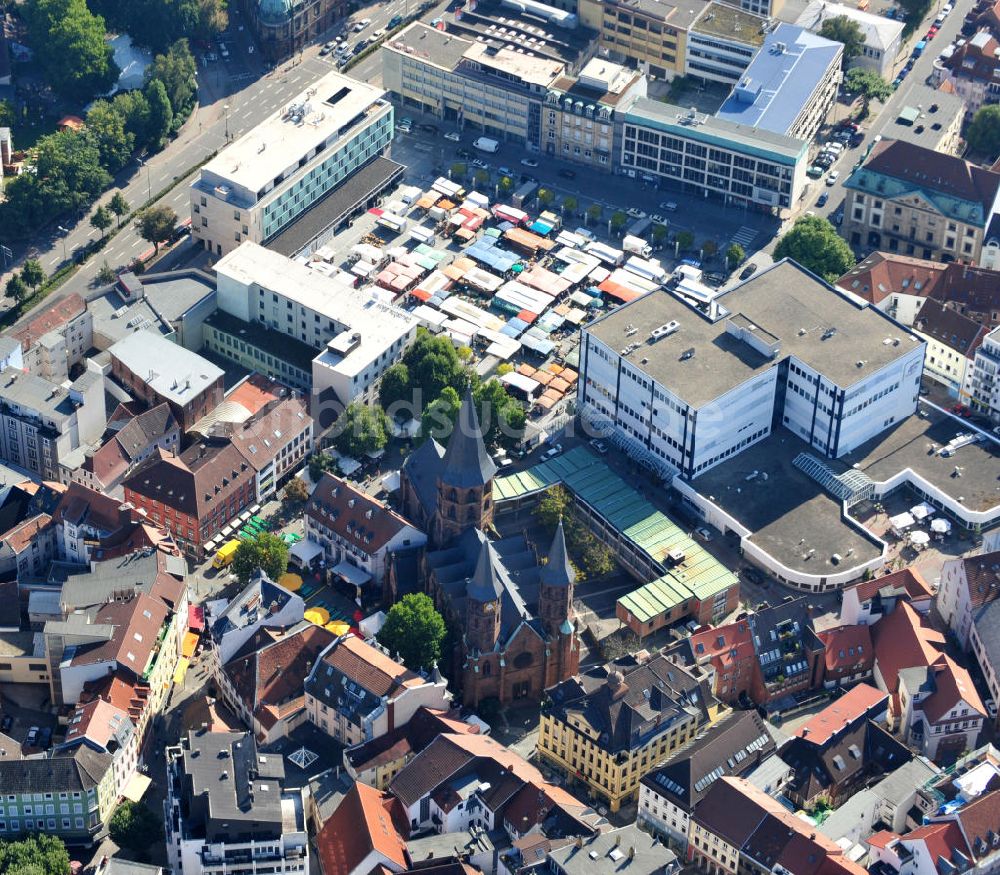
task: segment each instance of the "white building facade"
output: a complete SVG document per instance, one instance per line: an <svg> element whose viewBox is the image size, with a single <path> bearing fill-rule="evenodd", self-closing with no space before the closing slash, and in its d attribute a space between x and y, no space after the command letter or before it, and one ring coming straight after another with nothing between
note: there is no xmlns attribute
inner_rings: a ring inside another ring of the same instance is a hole
<svg viewBox="0 0 1000 875"><path fill-rule="evenodd" d="M995 423L1000 423L1000 328L996 328L987 334L975 352L974 358L970 366L966 368L963 396L971 407L988 416Z"/></svg>
<svg viewBox="0 0 1000 875"><path fill-rule="evenodd" d="M235 249L244 240L260 242L270 239L368 162L388 151L393 135L393 109L382 90L332 71L302 94L225 149L203 167L198 178L191 186L192 237L219 257Z"/></svg>

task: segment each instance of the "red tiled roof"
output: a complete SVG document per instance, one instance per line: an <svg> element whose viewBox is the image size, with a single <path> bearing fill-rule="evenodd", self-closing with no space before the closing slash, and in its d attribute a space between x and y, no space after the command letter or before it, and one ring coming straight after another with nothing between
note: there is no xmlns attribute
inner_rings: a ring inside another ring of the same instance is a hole
<svg viewBox="0 0 1000 875"><path fill-rule="evenodd" d="M698 632L690 636L689 643L692 654L696 661L708 653L721 666L730 666L742 660L754 658L755 653L749 624L743 619L726 625Z"/></svg>
<svg viewBox="0 0 1000 875"><path fill-rule="evenodd" d="M945 265L936 262L903 255L875 251L867 257L837 281L838 286L876 305L894 292L924 297L931 296L936 288L944 282Z"/></svg>
<svg viewBox="0 0 1000 875"><path fill-rule="evenodd" d="M254 373L243 381L226 396L226 401L232 401L240 404L250 412L251 416L255 415L267 405L280 397L282 388L280 384L262 374Z"/></svg>
<svg viewBox="0 0 1000 875"><path fill-rule="evenodd" d="M957 850L967 857L970 856L968 848L958 824L954 822L941 822L924 825L910 832L902 837L903 842L908 845L912 842L922 842L926 847L934 867L939 871L939 860L944 859L952 863L952 851Z"/></svg>
<svg viewBox="0 0 1000 875"><path fill-rule="evenodd" d="M923 303L914 323L915 329L970 360L974 358L976 351L989 331L989 326L981 324L941 302L934 299L927 299Z"/></svg>
<svg viewBox="0 0 1000 875"><path fill-rule="evenodd" d="M995 851L991 841L991 834L995 836L1000 830L1000 789L985 794L967 804L957 812L957 819L966 840L977 860L982 858ZM985 849L981 843L985 843Z"/></svg>
<svg viewBox="0 0 1000 875"><path fill-rule="evenodd" d="M874 651L869 627L865 625L846 625L820 632L818 636L825 646L825 666L828 671L838 671L860 665L860 670L870 670L874 662Z"/></svg>
<svg viewBox="0 0 1000 875"><path fill-rule="evenodd" d="M888 698L887 694L867 684L862 683L854 687L811 718L794 733L798 737L804 738L819 746L825 745L839 730L861 718L871 710L887 702Z"/></svg>
<svg viewBox="0 0 1000 875"><path fill-rule="evenodd" d="M3 539L12 552L17 554L29 547L38 535L50 525L52 518L47 514L40 514L30 519L22 522L2 535Z"/></svg>
<svg viewBox="0 0 1000 875"><path fill-rule="evenodd" d="M934 665L935 691L921 703L920 707L929 721L933 724L938 722L947 715L949 711L961 702L965 702L981 716L986 717L986 710L967 670L953 661L949 656L942 654Z"/></svg>
<svg viewBox="0 0 1000 875"><path fill-rule="evenodd" d="M894 589L901 588L905 591L910 600L928 599L933 597L933 593L928 583L918 569L914 567L908 567L898 571L863 581L845 589L845 593L851 591L856 592L859 602L863 603L874 597L876 593L887 587Z"/></svg>
<svg viewBox="0 0 1000 875"><path fill-rule="evenodd" d="M114 633L112 639L97 646L78 650L73 659L73 665L88 665L112 659L141 677L157 643L158 634L167 617L168 609L162 601L144 593L139 593L132 598L108 604L99 610L94 623L114 626Z"/></svg>
<svg viewBox="0 0 1000 875"><path fill-rule="evenodd" d="M879 848L885 848L900 838L896 833L886 830L882 830L875 833L865 841L869 846Z"/></svg>
<svg viewBox="0 0 1000 875"><path fill-rule="evenodd" d="M389 657L381 651L352 634L348 634L326 653L323 660L376 696L392 698L401 693L404 688L421 686L427 681Z"/></svg>
<svg viewBox="0 0 1000 875"><path fill-rule="evenodd" d="M70 742L85 738L106 749L121 721L130 719L128 712L103 699L96 699L88 703L79 705L70 717L65 741Z"/></svg>
<svg viewBox="0 0 1000 875"><path fill-rule="evenodd" d="M11 336L21 344L23 351L27 351L34 346L43 335L51 331L64 328L68 322L84 313L87 307L84 300L78 293L71 293L40 313L25 325L13 332Z"/></svg>
<svg viewBox="0 0 1000 875"><path fill-rule="evenodd" d="M904 668L932 665L940 655L945 643L944 635L931 627L923 617L908 603L903 602L890 614L881 618L872 628L876 662L888 690L895 695L897 688L899 671Z"/></svg>
<svg viewBox="0 0 1000 875"><path fill-rule="evenodd" d="M1000 573L997 569L1000 565L1000 550L986 554L982 554L968 557L962 560L969 591L969 600L973 608L979 607L992 601L1000 595Z"/></svg>
<svg viewBox="0 0 1000 875"><path fill-rule="evenodd" d="M323 875L351 875L373 850L392 864L391 870L398 873L408 867L404 837L407 831L406 813L397 799L357 781L315 837ZM359 871L356 875L369 875Z"/></svg>

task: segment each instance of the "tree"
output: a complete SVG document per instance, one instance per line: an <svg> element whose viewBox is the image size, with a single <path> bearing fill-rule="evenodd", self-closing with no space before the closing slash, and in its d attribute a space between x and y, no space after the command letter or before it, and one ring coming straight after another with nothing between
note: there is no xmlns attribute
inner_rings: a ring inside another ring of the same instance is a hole
<svg viewBox="0 0 1000 875"><path fill-rule="evenodd" d="M992 159L1000 150L1000 105L993 104L983 107L977 111L967 128L965 138L971 150Z"/></svg>
<svg viewBox="0 0 1000 875"><path fill-rule="evenodd" d="M854 266L856 260L848 245L838 234L835 228L827 219L816 216L806 216L797 220L792 228L781 237L775 249L774 259L790 258L826 281L832 283Z"/></svg>
<svg viewBox="0 0 1000 875"><path fill-rule="evenodd" d="M891 95L893 90L891 85L871 70L858 67L848 71L845 77L845 87L850 91L857 93L862 98L862 110L859 118L866 118L869 113L870 102L874 99L884 103Z"/></svg>
<svg viewBox="0 0 1000 875"><path fill-rule="evenodd" d="M157 149L165 142L169 135L173 124L173 110L167 94L166 88L161 80L153 79L146 87L144 92L149 108L149 116L147 136L148 142L151 148Z"/></svg>
<svg viewBox="0 0 1000 875"><path fill-rule="evenodd" d="M410 381L409 370L406 364L402 361L394 364L388 368L382 376L379 388L379 400L383 408L388 409L394 404L406 399L410 389Z"/></svg>
<svg viewBox="0 0 1000 875"><path fill-rule="evenodd" d="M196 78L197 66L186 39L182 38L173 43L167 52L156 56L146 72L146 77L148 85L157 80L163 84L173 112L178 115L184 114L191 105L196 92Z"/></svg>
<svg viewBox="0 0 1000 875"><path fill-rule="evenodd" d="M509 194L514 188L514 182L509 176L503 176L498 183L498 192L504 195Z"/></svg>
<svg viewBox="0 0 1000 875"><path fill-rule="evenodd" d="M611 231L615 233L620 233L626 226L628 219L627 214L623 211L617 210L610 217L609 223Z"/></svg>
<svg viewBox="0 0 1000 875"><path fill-rule="evenodd" d="M85 0L30 0L20 7L28 27L29 43L36 47L35 57L47 82L63 97L74 102L85 102L96 94L106 93L116 82L120 72L113 60L113 49L105 40L105 26L103 18L91 14Z"/></svg>
<svg viewBox="0 0 1000 875"><path fill-rule="evenodd" d="M241 584L246 584L260 569L270 580L277 580L286 570L288 562L288 547L280 537L269 532L261 532L253 541L247 540L241 541L234 555L231 567Z"/></svg>
<svg viewBox="0 0 1000 875"><path fill-rule="evenodd" d="M141 237L154 245L154 250L158 253L159 244L170 239L177 222L177 215L171 208L165 205L147 207L139 213L136 222L136 227L139 231Z"/></svg>
<svg viewBox="0 0 1000 875"><path fill-rule="evenodd" d="M861 28L857 22L843 15L827 18L820 27L819 36L842 43L844 47L843 52L843 68L847 69L849 62L863 51L865 39Z"/></svg>
<svg viewBox="0 0 1000 875"><path fill-rule="evenodd" d="M0 100L0 127L12 127L16 120L15 110L13 104L8 100Z"/></svg>
<svg viewBox="0 0 1000 875"><path fill-rule="evenodd" d="M99 284L106 285L113 283L116 277L115 273L106 260L104 260L97 273L96 278Z"/></svg>
<svg viewBox="0 0 1000 875"><path fill-rule="evenodd" d="M335 464L335 460L327 453L320 451L311 455L308 461L308 470L310 478L314 483L318 482L324 473L332 469Z"/></svg>
<svg viewBox="0 0 1000 875"><path fill-rule="evenodd" d="M668 231L666 226L659 224L654 224L651 231L652 242L657 249L662 248L668 236Z"/></svg>
<svg viewBox="0 0 1000 875"><path fill-rule="evenodd" d="M62 131L40 139L36 147L36 174L39 184L39 197L45 208L45 220L64 212L79 211L85 207L111 183L111 177L102 165L99 150L91 138L84 133Z"/></svg>
<svg viewBox="0 0 1000 875"><path fill-rule="evenodd" d="M22 303L26 299L29 290L27 285L22 278L20 274L14 273L9 279L5 288L6 295L18 304Z"/></svg>
<svg viewBox="0 0 1000 875"><path fill-rule="evenodd" d="M548 490L539 502L534 515L537 522L550 537L554 533L559 521L569 517L571 506L570 497L566 490L560 485L556 485Z"/></svg>
<svg viewBox="0 0 1000 875"><path fill-rule="evenodd" d="M547 209L555 201L555 195L553 191L547 188L540 188L537 193L536 197L540 205L543 209Z"/></svg>
<svg viewBox="0 0 1000 875"><path fill-rule="evenodd" d="M449 177L452 179L463 179L466 177L468 169L466 163L456 162L451 165L449 172Z"/></svg>
<svg viewBox="0 0 1000 875"><path fill-rule="evenodd" d="M690 231L682 230L677 233L675 238L679 251L686 251L691 248L694 242L694 236Z"/></svg>
<svg viewBox="0 0 1000 875"><path fill-rule="evenodd" d="M352 457L381 450L387 445L391 434L391 425L387 416L380 406L369 406L361 402L351 402L336 422L336 448L344 454Z"/></svg>
<svg viewBox="0 0 1000 875"><path fill-rule="evenodd" d="M733 269L743 262L746 257L745 249L738 243L732 242L726 251L726 261L730 268Z"/></svg>
<svg viewBox="0 0 1000 875"><path fill-rule="evenodd" d="M108 209L116 216L119 228L121 225L121 219L129 213L131 208L123 193L119 190L114 193L108 205Z"/></svg>
<svg viewBox="0 0 1000 875"><path fill-rule="evenodd" d="M705 258L711 258L718 252L718 245L714 239L709 238L703 241L701 245L701 250Z"/></svg>
<svg viewBox="0 0 1000 875"><path fill-rule="evenodd" d="M377 636L379 643L393 654L398 654L404 665L414 671L429 670L441 659L446 630L444 619L436 609L430 597L423 593L407 594L389 609L385 622Z"/></svg>
<svg viewBox="0 0 1000 875"><path fill-rule="evenodd" d="M131 136L135 147L150 146L150 110L149 103L144 93L138 90L117 93L111 104L113 110L123 118L126 133Z"/></svg>
<svg viewBox="0 0 1000 875"><path fill-rule="evenodd" d="M105 100L97 100L87 112L85 133L94 143L99 153L102 166L113 174L124 167L135 147L135 133L126 130L126 117L114 104Z"/></svg>
<svg viewBox="0 0 1000 875"><path fill-rule="evenodd" d="M0 873L7 875L67 875L70 871L70 861L68 852L60 837L41 832L16 841L0 841Z"/></svg>
<svg viewBox="0 0 1000 875"><path fill-rule="evenodd" d="M500 444L515 446L523 436L525 421L525 412L522 404L510 395L498 379L491 379L478 385L473 392L485 445L490 446Z"/></svg>
<svg viewBox="0 0 1000 875"><path fill-rule="evenodd" d="M461 405L461 399L456 390L450 386L446 386L438 397L425 407L421 415L421 435L423 439L433 438L440 442L446 442L454 427Z"/></svg>
<svg viewBox="0 0 1000 875"><path fill-rule="evenodd" d="M22 266L21 276L25 283L34 291L41 285L45 278L44 271L38 259L27 259Z"/></svg>
<svg viewBox="0 0 1000 875"><path fill-rule="evenodd" d="M436 336L422 328L417 331L416 339L403 356L403 363L407 366L410 378L410 385L414 390L418 388L422 394L422 399L414 399L419 402L437 398L447 385L458 390L468 382L467 372L458 356L454 346L447 336Z"/></svg>
<svg viewBox="0 0 1000 875"><path fill-rule="evenodd" d="M101 237L103 241L107 229L113 224L113 220L110 210L104 206L99 206L90 219L90 224L95 228L101 232Z"/></svg>
<svg viewBox="0 0 1000 875"><path fill-rule="evenodd" d="M562 210L564 215L573 216L575 215L578 208L578 201L576 197L571 195L568 195L562 199Z"/></svg>
<svg viewBox="0 0 1000 875"><path fill-rule="evenodd" d="M291 503L298 502L305 502L310 496L309 490L304 480L300 477L292 477L286 485L284 491L284 500Z"/></svg>
<svg viewBox="0 0 1000 875"><path fill-rule="evenodd" d="M120 846L139 853L147 851L150 847L162 841L163 831L160 819L145 805L125 800L114 812L109 823L109 832L113 841Z"/></svg>
<svg viewBox="0 0 1000 875"><path fill-rule="evenodd" d="M595 224L600 220L602 213L602 209L601 205L595 203L588 206L585 215L586 220L588 224Z"/></svg>
<svg viewBox="0 0 1000 875"><path fill-rule="evenodd" d="M482 188L488 185L490 177L486 171L481 169L477 169L474 174L474 183L477 188Z"/></svg>

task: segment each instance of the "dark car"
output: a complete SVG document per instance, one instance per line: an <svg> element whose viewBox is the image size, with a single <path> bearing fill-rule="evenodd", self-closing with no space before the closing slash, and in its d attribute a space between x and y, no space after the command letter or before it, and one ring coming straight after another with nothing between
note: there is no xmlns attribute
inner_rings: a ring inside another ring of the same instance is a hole
<svg viewBox="0 0 1000 875"><path fill-rule="evenodd" d="M754 567L750 566L747 566L742 569L743 577L749 582L756 585L761 585L765 582L765 578L761 571Z"/></svg>
<svg viewBox="0 0 1000 875"><path fill-rule="evenodd" d="M864 132L858 131L851 136L850 145L853 149L859 146L864 142Z"/></svg>
<svg viewBox="0 0 1000 875"><path fill-rule="evenodd" d="M9 714L5 714L0 723L0 731L8 732L12 726L13 722L13 717Z"/></svg>
<svg viewBox="0 0 1000 875"><path fill-rule="evenodd" d="M39 747L47 750L51 745L53 732L51 728L47 727L41 729L39 736L38 743Z"/></svg>
<svg viewBox="0 0 1000 875"><path fill-rule="evenodd" d="M571 180L576 178L576 171L569 169L561 169L558 171L558 175L563 178Z"/></svg>
<svg viewBox="0 0 1000 875"><path fill-rule="evenodd" d="M823 207L828 202L829 198L828 194L825 192L818 197L816 204L817 207Z"/></svg>
<svg viewBox="0 0 1000 875"><path fill-rule="evenodd" d="M750 263L740 272L739 277L740 280L746 280L756 272L757 268L756 264Z"/></svg>
<svg viewBox="0 0 1000 875"><path fill-rule="evenodd" d="M419 129L427 133L436 135L440 131L436 125L429 123L422 123L418 125Z"/></svg>
<svg viewBox="0 0 1000 875"><path fill-rule="evenodd" d="M403 16L399 15L396 15L389 19L387 26L387 30L392 30L403 22Z"/></svg>

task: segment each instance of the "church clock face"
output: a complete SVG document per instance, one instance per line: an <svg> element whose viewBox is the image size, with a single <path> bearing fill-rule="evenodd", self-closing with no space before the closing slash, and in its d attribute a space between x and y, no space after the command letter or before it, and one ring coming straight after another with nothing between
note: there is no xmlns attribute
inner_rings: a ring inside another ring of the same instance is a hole
<svg viewBox="0 0 1000 875"><path fill-rule="evenodd" d="M495 608L493 603L486 603L484 606L484 611L487 613L494 613Z"/></svg>

